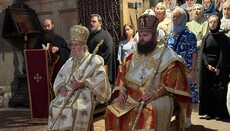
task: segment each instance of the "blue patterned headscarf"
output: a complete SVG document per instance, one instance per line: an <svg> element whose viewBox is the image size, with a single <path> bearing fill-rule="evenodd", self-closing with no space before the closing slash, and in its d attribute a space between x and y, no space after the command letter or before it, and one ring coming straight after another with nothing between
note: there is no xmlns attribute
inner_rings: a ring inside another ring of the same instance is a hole
<svg viewBox="0 0 230 131"><path fill-rule="evenodd" d="M179 8L182 10L183 10L183 13L180 21L178 25L174 25L173 23L173 26L172 33L178 33L184 31L186 28L187 30L186 22L187 24L188 18L188 17L185 11L184 10L185 9L180 8L181 7L176 7L175 10L177 10L177 8Z"/></svg>
<svg viewBox="0 0 230 131"><path fill-rule="evenodd" d="M210 7L208 9L204 9L204 10L204 14L211 13L213 13L215 10L214 4L213 0L209 0L211 1ZM204 1L202 0L202 4L203 8L204 8Z"/></svg>

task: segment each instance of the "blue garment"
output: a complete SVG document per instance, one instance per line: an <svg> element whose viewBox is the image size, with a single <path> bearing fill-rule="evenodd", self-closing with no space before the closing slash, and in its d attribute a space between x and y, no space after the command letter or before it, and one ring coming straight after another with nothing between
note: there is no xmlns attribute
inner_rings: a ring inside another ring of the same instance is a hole
<svg viewBox="0 0 230 131"><path fill-rule="evenodd" d="M190 70L192 69L192 55L193 53L197 53L197 49L198 51L196 44L197 42L195 34L191 32L192 31L186 29L186 30L183 31L179 33L173 37L172 32L168 41L168 46L171 48L179 55L185 60L187 68ZM190 82L189 81L192 94L192 103L198 103L198 91L197 84L193 84Z"/></svg>
<svg viewBox="0 0 230 131"><path fill-rule="evenodd" d="M192 93L192 103L198 103L199 101L198 87L197 84L192 84L192 82L188 83L190 84L190 88Z"/></svg>
<svg viewBox="0 0 230 131"><path fill-rule="evenodd" d="M127 40L121 41L119 43L118 51L118 55L117 59L121 61L123 61L126 55L128 54L135 49L135 42L133 41L134 42L130 42L126 39Z"/></svg>
<svg viewBox="0 0 230 131"><path fill-rule="evenodd" d="M195 34L191 32L192 31L186 29L186 30L183 31L179 33L173 37L172 34L172 32L168 41L168 46L171 48L179 55L185 60L187 67L187 68L191 70L192 66L192 55L193 53L197 53L197 48L196 44L197 42ZM178 37L179 38L179 42L178 39ZM180 39L179 37L180 36ZM175 47L176 46L178 47Z"/></svg>

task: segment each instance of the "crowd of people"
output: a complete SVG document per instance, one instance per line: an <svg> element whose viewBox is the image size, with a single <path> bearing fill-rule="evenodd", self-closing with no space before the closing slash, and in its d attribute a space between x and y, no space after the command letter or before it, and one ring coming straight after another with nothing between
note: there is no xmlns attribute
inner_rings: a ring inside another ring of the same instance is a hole
<svg viewBox="0 0 230 131"><path fill-rule="evenodd" d="M178 5L177 0L165 1L157 3L155 7L154 6L150 12L148 8L147 14L156 16L159 21L157 28L157 41L164 39L166 44L180 56L182 57L186 64L186 68L189 72L188 81L192 96L192 100L185 105L184 107L186 111L185 116L185 127L187 128L191 126L191 116L193 108L193 104L199 104L199 116L207 115L204 117L200 117L208 120L213 119L220 120L229 118L229 114L226 108L230 109L229 100L227 96L229 78L230 52L230 39L229 35L230 31L230 0L220 0L203 0L201 4L196 2L196 0L186 0L184 4ZM137 48L140 40L140 34L137 37ZM142 15L146 15L146 11L142 14ZM140 31L139 26L137 35ZM136 48L137 52L141 52ZM125 80L128 79L126 75ZM123 100L125 98L119 98Z"/></svg>
<svg viewBox="0 0 230 131"><path fill-rule="evenodd" d="M183 111L185 119L185 128L189 128L192 124L191 116L194 104L199 104L199 114L206 120L214 119L218 120L229 119L230 109L230 87L229 83L230 65L230 0L203 0L201 4L194 0L187 0L179 6L177 0L164 0L145 12L137 19L137 30L129 23L123 25L123 35L118 44L117 56L115 56L115 45L111 36L108 31L102 29L103 18L98 14L92 14L90 21L90 30L83 26L77 25L70 28L70 51L64 40L59 36L51 32L44 34L38 41L35 48L42 48L42 44L53 43L51 51L61 56L60 63L62 66L53 82L54 93L56 97L51 101L50 108L48 128L52 130L90 130L91 121L94 108L99 103L103 103L111 101L108 106L106 116L107 122L106 129L111 130L156 130L161 130L166 131L170 130L171 117L173 112L175 103L179 105ZM44 29L48 28L53 25L51 19L46 19L44 23L50 23L44 25ZM120 66L116 69L116 58Z"/></svg>

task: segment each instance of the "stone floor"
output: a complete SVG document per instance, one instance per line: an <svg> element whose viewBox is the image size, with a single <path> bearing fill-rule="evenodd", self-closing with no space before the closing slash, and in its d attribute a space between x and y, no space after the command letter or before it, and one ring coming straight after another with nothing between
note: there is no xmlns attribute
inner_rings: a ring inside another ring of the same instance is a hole
<svg viewBox="0 0 230 131"><path fill-rule="evenodd" d="M0 109L0 131L46 131L47 129L47 124L34 124L30 123L30 113L28 108L3 108L4 109ZM189 128L185 130L188 131L230 131L230 120L220 121L212 120L208 120L200 119L200 117L197 112L193 112L192 119L192 121L193 125ZM104 126L104 120L100 120L100 121L94 123L94 130L97 131L103 131L105 130Z"/></svg>

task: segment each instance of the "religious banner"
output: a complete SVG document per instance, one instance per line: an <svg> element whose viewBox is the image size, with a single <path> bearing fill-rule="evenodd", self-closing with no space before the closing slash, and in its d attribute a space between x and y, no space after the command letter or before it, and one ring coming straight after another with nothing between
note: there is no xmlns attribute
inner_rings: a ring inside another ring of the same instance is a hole
<svg viewBox="0 0 230 131"><path fill-rule="evenodd" d="M24 51L25 57L25 61L27 74L28 86L30 105L31 117L32 123L41 123L46 122L48 121L49 107L50 102L49 89L50 83L49 85L48 62L47 51L43 49L29 49L31 50L26 50Z"/></svg>

